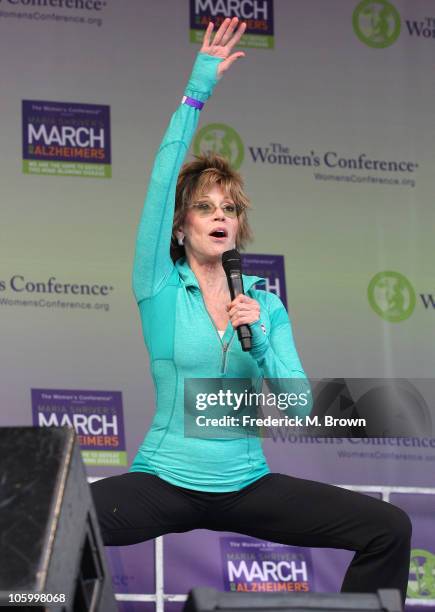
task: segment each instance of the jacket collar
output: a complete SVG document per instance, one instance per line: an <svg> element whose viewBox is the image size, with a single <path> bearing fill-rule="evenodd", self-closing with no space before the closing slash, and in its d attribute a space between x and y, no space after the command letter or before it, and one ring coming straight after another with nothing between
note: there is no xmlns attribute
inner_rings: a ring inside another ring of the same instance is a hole
<svg viewBox="0 0 435 612"><path fill-rule="evenodd" d="M194 287L200 289L197 278L191 269L184 256L176 261L175 266L178 271L180 276L184 282L187 287ZM243 285L245 292L249 291L255 284L260 283L266 283L265 279L261 277L242 274L243 281Z"/></svg>

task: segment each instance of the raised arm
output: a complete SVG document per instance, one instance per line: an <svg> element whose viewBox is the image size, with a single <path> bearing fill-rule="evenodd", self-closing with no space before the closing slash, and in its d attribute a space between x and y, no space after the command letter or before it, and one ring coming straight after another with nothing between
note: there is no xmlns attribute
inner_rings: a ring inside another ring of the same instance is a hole
<svg viewBox="0 0 435 612"><path fill-rule="evenodd" d="M199 120L200 106L209 98L218 79L232 64L236 59L245 55L243 52L231 52L243 34L246 25L234 18L224 20L211 42L213 23L210 22L205 32L202 46L196 60L181 103L171 119L155 158L141 219L138 228L133 274L133 289L138 302L157 293L166 283L173 269L173 265L170 255L170 248L177 178Z"/></svg>

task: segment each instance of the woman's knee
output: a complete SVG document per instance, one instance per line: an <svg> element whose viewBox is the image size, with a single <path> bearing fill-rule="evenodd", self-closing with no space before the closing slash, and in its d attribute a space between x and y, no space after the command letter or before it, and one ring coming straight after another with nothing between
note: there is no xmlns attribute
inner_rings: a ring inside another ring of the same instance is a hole
<svg viewBox="0 0 435 612"><path fill-rule="evenodd" d="M380 521L383 533L388 536L393 541L398 542L409 543L412 535L412 524L410 518L406 512L400 508L388 502L383 502L383 513L382 520Z"/></svg>
<svg viewBox="0 0 435 612"><path fill-rule="evenodd" d="M393 530L396 535L401 537L405 540L410 540L412 535L412 523L410 518L408 514L403 510L397 507L398 506L391 505L394 510L394 519L392 520Z"/></svg>

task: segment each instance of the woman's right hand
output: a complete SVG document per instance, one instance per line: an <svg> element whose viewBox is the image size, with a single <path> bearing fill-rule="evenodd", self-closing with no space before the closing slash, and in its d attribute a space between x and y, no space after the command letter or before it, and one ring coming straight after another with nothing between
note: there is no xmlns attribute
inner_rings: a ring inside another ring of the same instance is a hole
<svg viewBox="0 0 435 612"><path fill-rule="evenodd" d="M218 67L217 74L219 79L239 57L245 57L245 53L241 51L232 53L231 52L234 46L238 43L246 29L246 23L243 22L239 23L239 18L235 17L231 19L227 18L224 20L216 33L212 42L210 42L212 32L214 26L213 21L209 23L204 35L203 42L200 52L225 60L220 62Z"/></svg>

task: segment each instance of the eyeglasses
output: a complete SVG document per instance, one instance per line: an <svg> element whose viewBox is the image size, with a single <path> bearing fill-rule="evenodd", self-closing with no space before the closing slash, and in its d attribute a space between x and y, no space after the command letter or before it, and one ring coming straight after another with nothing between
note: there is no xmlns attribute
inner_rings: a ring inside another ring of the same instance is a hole
<svg viewBox="0 0 435 612"><path fill-rule="evenodd" d="M193 203L189 208L197 214L202 217L207 217L213 215L219 207L227 218L235 218L240 215L243 210L243 207L237 204L229 203L225 203L218 207L210 202L202 201L204 202Z"/></svg>

